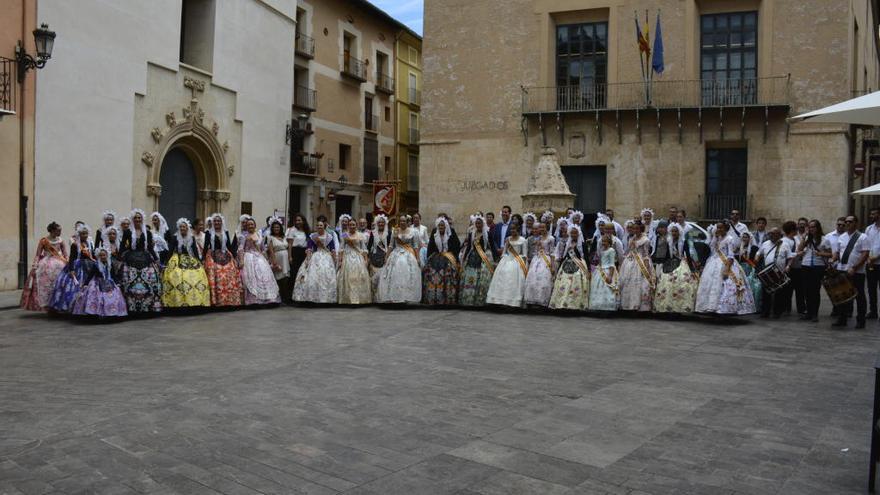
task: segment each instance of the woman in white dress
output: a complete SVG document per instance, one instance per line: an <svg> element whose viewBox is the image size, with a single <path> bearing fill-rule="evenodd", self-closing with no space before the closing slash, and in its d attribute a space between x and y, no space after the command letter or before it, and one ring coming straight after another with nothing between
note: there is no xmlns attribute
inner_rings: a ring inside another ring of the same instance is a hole
<svg viewBox="0 0 880 495"><path fill-rule="evenodd" d="M288 251L288 242L285 236L283 221L277 217L273 217L270 221L270 229L266 239L267 257L269 261L279 288L280 296L283 303L288 304L292 303L292 278L290 270L290 257Z"/></svg>
<svg viewBox="0 0 880 495"><path fill-rule="evenodd" d="M366 236L358 231L357 223L349 220L348 231L340 233L340 240L342 247L337 278L338 294L338 303L355 305L372 303L371 286L371 280L368 269L367 242Z"/></svg>
<svg viewBox="0 0 880 495"><path fill-rule="evenodd" d="M703 313L730 314L749 314L755 312L755 304L753 295L741 266L735 261L734 248L739 239L728 236L729 228L727 222L719 222L710 243L711 254L703 270L697 292L695 311Z"/></svg>
<svg viewBox="0 0 880 495"><path fill-rule="evenodd" d="M620 309L627 311L651 311L654 288L656 281L653 265L651 261L651 243L644 231L645 227L640 220L627 222L628 240L628 249L620 268Z"/></svg>
<svg viewBox="0 0 880 495"><path fill-rule="evenodd" d="M330 304L337 302L336 249L334 236L326 230L326 224L320 220L315 224L315 232L311 233L307 242L306 259L301 266L295 282L293 296L294 302L304 302Z"/></svg>
<svg viewBox="0 0 880 495"><path fill-rule="evenodd" d="M594 268L591 284L589 309L596 311L616 311L619 306L619 277L616 266L617 260L617 251L614 247L612 238L610 234L603 234L599 239L599 264Z"/></svg>
<svg viewBox="0 0 880 495"><path fill-rule="evenodd" d="M255 306L281 303L277 284L271 266L262 251L263 240L254 219L248 215L242 223L243 237L238 238L239 243L238 252L241 278L245 305Z"/></svg>
<svg viewBox="0 0 880 495"><path fill-rule="evenodd" d="M394 230L392 237L393 248L388 256L379 278L377 303L417 303L421 301L421 291L422 287L421 270L419 263L418 248L420 240L417 232L411 228L410 219L407 215L401 215L399 219L398 228Z"/></svg>
<svg viewBox="0 0 880 495"><path fill-rule="evenodd" d="M533 226L535 242L529 245L529 252L532 256L525 284L524 300L527 305L533 305L545 307L549 305L553 290L556 265L554 258L555 250L555 241L553 236L549 235L543 223L537 222ZM534 248L535 252L530 251Z"/></svg>
<svg viewBox="0 0 880 495"><path fill-rule="evenodd" d="M368 241L369 271L371 278L371 287L373 298L373 302L378 302L378 284L392 244L390 228L388 226L388 219L384 214L378 214L374 220L374 229L370 231Z"/></svg>
<svg viewBox="0 0 880 495"><path fill-rule="evenodd" d="M486 303L515 307L522 307L528 268L525 260L528 254L528 241L520 235L522 227L518 218L514 217L511 221L509 231L510 235L505 241L503 253L494 273L487 295Z"/></svg>

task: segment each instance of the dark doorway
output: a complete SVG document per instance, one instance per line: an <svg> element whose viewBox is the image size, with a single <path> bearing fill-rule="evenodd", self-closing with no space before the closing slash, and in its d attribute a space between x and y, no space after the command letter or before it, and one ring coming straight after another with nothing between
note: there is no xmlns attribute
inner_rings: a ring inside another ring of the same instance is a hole
<svg viewBox="0 0 880 495"><path fill-rule="evenodd" d="M574 207L584 213L583 227L587 230L584 235L591 236L595 228L595 221L597 217L597 212L605 210L606 198L606 166L562 166L562 171L571 192L576 195Z"/></svg>
<svg viewBox="0 0 880 495"><path fill-rule="evenodd" d="M706 197L705 212L705 218L714 220L728 218L731 210L736 209L740 211L745 218L747 214L747 148L707 148L706 153L706 176L705 193Z"/></svg>
<svg viewBox="0 0 880 495"><path fill-rule="evenodd" d="M163 159L160 177L160 183L162 190L159 200L159 210L167 220L171 229L178 219L183 217L193 221L196 215L196 197L197 181L193 165L188 156L180 149L171 149Z"/></svg>
<svg viewBox="0 0 880 495"><path fill-rule="evenodd" d="M291 221L296 213L304 214L304 210L302 206L303 187L299 186L295 186L291 185L289 192L289 199L287 216Z"/></svg>
<svg viewBox="0 0 880 495"><path fill-rule="evenodd" d="M336 197L336 212L337 220L343 214L347 214L353 216L352 210L353 204L353 197L345 195L337 194Z"/></svg>
<svg viewBox="0 0 880 495"><path fill-rule="evenodd" d="M363 176L364 183L370 183L378 179L379 175L378 166L378 142L376 139L365 137L364 140Z"/></svg>

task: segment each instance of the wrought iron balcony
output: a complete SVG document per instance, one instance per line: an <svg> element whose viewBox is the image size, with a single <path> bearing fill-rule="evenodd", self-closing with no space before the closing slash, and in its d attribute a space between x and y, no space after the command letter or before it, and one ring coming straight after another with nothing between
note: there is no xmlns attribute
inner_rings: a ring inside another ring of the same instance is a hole
<svg viewBox="0 0 880 495"><path fill-rule="evenodd" d="M309 111L315 111L317 108L317 91L307 87L298 85L295 87L294 98L294 106L301 109Z"/></svg>
<svg viewBox="0 0 880 495"><path fill-rule="evenodd" d="M790 76L773 77L745 79L719 79L664 81L653 81L650 85L643 82L621 83L596 83L573 86L531 87L522 88L522 114L557 113L571 113L610 110L677 109L694 108L755 107L786 107L790 105Z"/></svg>
<svg viewBox="0 0 880 495"><path fill-rule="evenodd" d="M379 117L378 115L367 113L365 120L365 130L374 133L378 133Z"/></svg>
<svg viewBox="0 0 880 495"><path fill-rule="evenodd" d="M349 53L343 53L343 60L342 75L358 81L362 83L366 82L366 71L364 62L351 56Z"/></svg>
<svg viewBox="0 0 880 495"><path fill-rule="evenodd" d="M320 162L320 158L312 155L305 154L299 151L294 151L291 162L291 174L308 175L314 176L318 175Z"/></svg>
<svg viewBox="0 0 880 495"><path fill-rule="evenodd" d="M295 54L311 59L314 58L315 52L315 42L313 38L303 34L297 33L295 41Z"/></svg>
<svg viewBox="0 0 880 495"><path fill-rule="evenodd" d="M16 61L11 59L0 57L0 119L5 115L14 115L16 112L15 89L16 73L15 75L16 65Z"/></svg>
<svg viewBox="0 0 880 495"><path fill-rule="evenodd" d="M417 128L409 128L409 145L414 146L418 146L420 139L420 130Z"/></svg>
<svg viewBox="0 0 880 495"><path fill-rule="evenodd" d="M376 78L376 90L382 92L389 94L394 94L394 78L381 72L382 71L377 71Z"/></svg>
<svg viewBox="0 0 880 495"><path fill-rule="evenodd" d="M736 210L740 211L744 217L748 217L748 213L749 197L745 194L732 195L730 194L724 194L706 193L704 197L702 216L704 220L720 220L729 218L731 210Z"/></svg>
<svg viewBox="0 0 880 495"><path fill-rule="evenodd" d="M408 95L408 102L412 105L417 106L421 106L421 91L415 88L409 88Z"/></svg>

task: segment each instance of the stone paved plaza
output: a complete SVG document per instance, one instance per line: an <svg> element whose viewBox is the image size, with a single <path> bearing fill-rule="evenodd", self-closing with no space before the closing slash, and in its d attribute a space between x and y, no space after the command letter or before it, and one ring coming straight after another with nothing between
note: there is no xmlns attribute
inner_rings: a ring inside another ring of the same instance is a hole
<svg viewBox="0 0 880 495"><path fill-rule="evenodd" d="M865 494L874 363L878 348L877 325L863 331L831 331L826 317L819 326L786 320L742 319L736 324L419 309L284 308L150 319L103 325L84 324L13 310L0 313L0 494L156 493L237 494L547 494Z"/></svg>

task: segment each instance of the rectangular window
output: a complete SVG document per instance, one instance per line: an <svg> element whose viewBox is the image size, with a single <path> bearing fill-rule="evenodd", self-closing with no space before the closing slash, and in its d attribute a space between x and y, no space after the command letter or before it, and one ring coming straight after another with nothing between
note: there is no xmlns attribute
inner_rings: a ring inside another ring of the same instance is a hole
<svg viewBox="0 0 880 495"><path fill-rule="evenodd" d="M419 65L419 54L418 50L414 47L409 47L409 60L412 65L417 66Z"/></svg>
<svg viewBox="0 0 880 495"><path fill-rule="evenodd" d="M718 106L752 104L757 103L757 11L701 15L701 82L702 104L706 106Z"/></svg>
<svg viewBox="0 0 880 495"><path fill-rule="evenodd" d="M409 115L409 144L413 145L417 145L420 140L419 128L419 124L418 120L419 114L411 112Z"/></svg>
<svg viewBox="0 0 880 495"><path fill-rule="evenodd" d="M390 122L391 118L391 109L389 106L385 106L384 109L384 119L386 122Z"/></svg>
<svg viewBox="0 0 880 495"><path fill-rule="evenodd" d="M408 159L408 164L407 187L409 191L414 191L418 190L419 184L419 156L415 154L409 154Z"/></svg>
<svg viewBox="0 0 880 495"><path fill-rule="evenodd" d="M579 110L604 108L606 104L607 72L607 46L608 26L607 22L594 22L592 23L558 25L556 31L556 62L557 106L558 110Z"/></svg>
<svg viewBox="0 0 880 495"><path fill-rule="evenodd" d="M349 164L351 160L351 146L346 144L339 144L339 154L338 158L340 170L347 170Z"/></svg>
<svg viewBox="0 0 880 495"><path fill-rule="evenodd" d="M364 100L364 104L365 128L367 131L376 132L378 125L378 116L374 114L373 105L373 99L372 95L366 95Z"/></svg>
<svg viewBox="0 0 880 495"><path fill-rule="evenodd" d="M727 218L731 210L737 209L745 215L747 204L747 148L706 148L706 173L705 194L706 198L705 215L707 219L720 219Z"/></svg>
<svg viewBox="0 0 880 495"><path fill-rule="evenodd" d="M183 0L181 11L180 42L180 62L211 72L212 71L215 11L215 0Z"/></svg>
<svg viewBox="0 0 880 495"><path fill-rule="evenodd" d="M253 213L253 209L252 202L241 202L241 214L243 215L247 214L248 215L252 215Z"/></svg>

